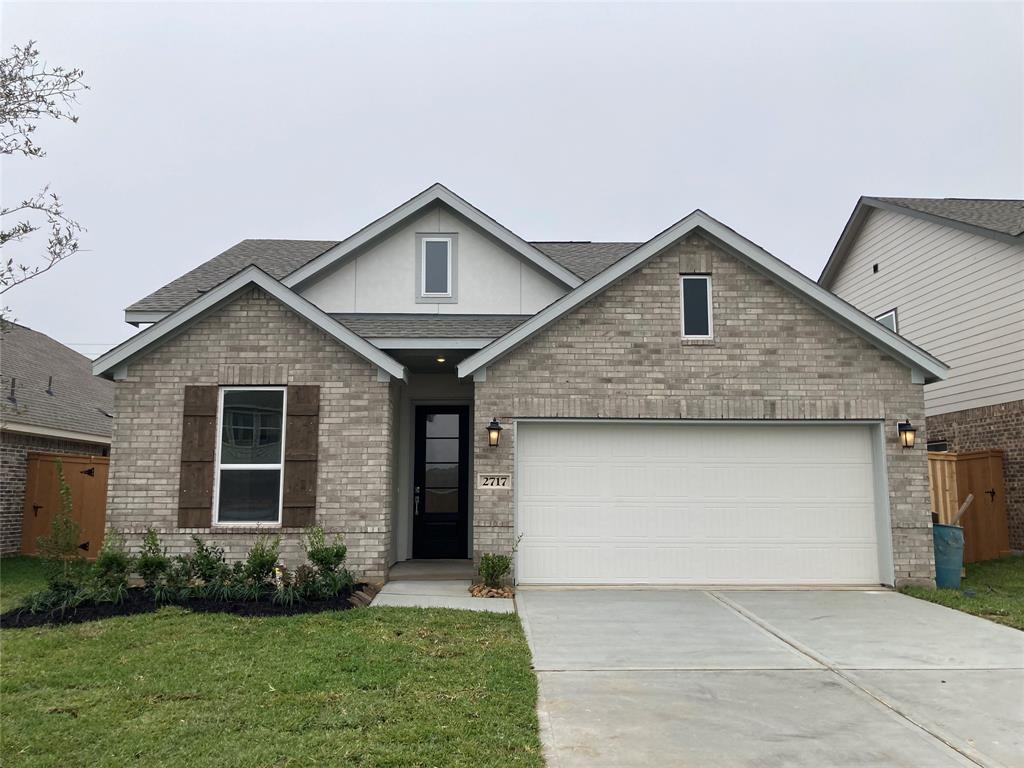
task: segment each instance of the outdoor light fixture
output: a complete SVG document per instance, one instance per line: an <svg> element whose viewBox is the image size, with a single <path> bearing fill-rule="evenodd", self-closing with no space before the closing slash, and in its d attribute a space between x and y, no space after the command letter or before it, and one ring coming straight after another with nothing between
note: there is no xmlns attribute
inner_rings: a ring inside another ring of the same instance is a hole
<svg viewBox="0 0 1024 768"><path fill-rule="evenodd" d="M487 425L486 429L488 434L488 443L490 447L497 447L499 443L500 435L503 428L497 418L492 418L491 422Z"/></svg>
<svg viewBox="0 0 1024 768"><path fill-rule="evenodd" d="M446 358L444 357L437 357L436 360L439 363L444 363L446 360Z"/></svg>
<svg viewBox="0 0 1024 768"><path fill-rule="evenodd" d="M916 429L909 420L897 423L897 430L901 443L904 448L914 448L916 437Z"/></svg>

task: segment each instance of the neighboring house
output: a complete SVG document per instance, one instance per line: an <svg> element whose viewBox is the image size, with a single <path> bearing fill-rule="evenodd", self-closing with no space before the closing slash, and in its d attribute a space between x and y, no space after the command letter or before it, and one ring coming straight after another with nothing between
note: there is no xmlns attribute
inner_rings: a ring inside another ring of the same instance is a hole
<svg viewBox="0 0 1024 768"><path fill-rule="evenodd" d="M411 558L478 558L484 552L510 552L517 543L516 577L520 583L891 584L934 580L925 447L901 448L896 422L923 422L923 384L944 378L946 366L701 211L695 211L645 243L527 242L442 186L436 184L343 241L244 241L127 309L127 320L152 325L97 360L93 370L118 382L108 512L110 524L137 542L147 525L157 528L173 551L186 550L195 532L239 558L259 533L280 533L285 561L301 559L301 528L313 522L345 536L353 569L366 579L385 579L391 564Z"/></svg>
<svg viewBox="0 0 1024 768"><path fill-rule="evenodd" d="M1024 550L1024 200L883 198L861 197L818 282L911 342L925 347L951 367L948 378L925 386L927 443L936 449L960 452L1000 449L1004 452L1004 475L1011 548Z"/></svg>
<svg viewBox="0 0 1024 768"><path fill-rule="evenodd" d="M0 377L3 381L0 396L0 554L20 552L28 452L107 456L109 451L115 388L112 382L92 375L92 361L49 337L22 325L4 322L0 332Z"/></svg>

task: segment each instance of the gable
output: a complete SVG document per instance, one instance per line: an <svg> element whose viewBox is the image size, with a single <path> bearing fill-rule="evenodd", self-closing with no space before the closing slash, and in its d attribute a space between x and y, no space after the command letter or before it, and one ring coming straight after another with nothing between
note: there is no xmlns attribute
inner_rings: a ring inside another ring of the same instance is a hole
<svg viewBox="0 0 1024 768"><path fill-rule="evenodd" d="M558 319L488 369L486 386L529 382L529 390L541 398L572 383L574 397L599 399L610 397L682 397L780 399L804 398L859 399L867 389L876 391L879 399L897 400L912 378L908 367L698 232L649 259L638 269ZM679 274L692 272L711 274L714 341L680 339Z"/></svg>
<svg viewBox="0 0 1024 768"><path fill-rule="evenodd" d="M743 237L701 211L696 210L590 280L572 291L517 328L461 362L458 367L459 376L485 376L487 367L593 297L605 291L694 232L698 232L715 243L717 247L738 259L755 271L772 279L775 283L912 370L914 378L922 383L944 378L949 370L943 363L888 329ZM642 316L648 298L638 296L635 314ZM692 271L677 265L680 272ZM679 311L676 299L675 312Z"/></svg>
<svg viewBox="0 0 1024 768"><path fill-rule="evenodd" d="M563 295L567 289L549 274L444 205L435 204L393 229L370 245L356 251L311 278L298 289L301 295L328 313L533 314ZM421 236L440 235L452 238L452 297L433 301L419 296Z"/></svg>
<svg viewBox="0 0 1024 768"><path fill-rule="evenodd" d="M243 292L254 287L260 289L279 303L321 330L329 337L379 369L380 375L406 379L406 371L403 365L332 318L321 310L256 267L248 267L153 325L140 332L100 357L93 364L93 374L117 379L122 376L128 364L163 346L206 316L216 313Z"/></svg>

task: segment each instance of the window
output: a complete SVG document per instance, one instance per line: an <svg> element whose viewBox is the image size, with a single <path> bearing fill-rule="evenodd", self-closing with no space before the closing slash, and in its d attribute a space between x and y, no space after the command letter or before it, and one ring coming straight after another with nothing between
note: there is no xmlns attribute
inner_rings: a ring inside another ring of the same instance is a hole
<svg viewBox="0 0 1024 768"><path fill-rule="evenodd" d="M893 332L898 333L898 327L897 310L894 308L876 317L875 319L884 326Z"/></svg>
<svg viewBox="0 0 1024 768"><path fill-rule="evenodd" d="M422 254L421 279L421 296L426 297L448 297L452 296L451 285L452 263L451 252L452 240L446 237L442 238L423 237L421 241Z"/></svg>
<svg viewBox="0 0 1024 768"><path fill-rule="evenodd" d="M682 337L686 339L713 339L713 333L711 309L711 275L682 275L680 279L681 295Z"/></svg>
<svg viewBox="0 0 1024 768"><path fill-rule="evenodd" d="M218 525L275 525L281 522L285 399L285 389L281 387L242 387L220 389L214 519Z"/></svg>

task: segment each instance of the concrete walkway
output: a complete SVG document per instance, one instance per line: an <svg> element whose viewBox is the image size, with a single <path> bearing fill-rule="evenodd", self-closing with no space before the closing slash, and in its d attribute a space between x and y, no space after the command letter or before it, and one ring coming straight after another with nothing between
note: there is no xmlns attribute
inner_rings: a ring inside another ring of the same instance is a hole
<svg viewBox="0 0 1024 768"><path fill-rule="evenodd" d="M370 606L392 606L438 608L451 608L501 613L515 613L515 600L478 598L472 597L468 591L472 580L431 580L414 580L388 581L372 602Z"/></svg>
<svg viewBox="0 0 1024 768"><path fill-rule="evenodd" d="M540 682L540 716L546 756L551 768L657 766L1024 766L1024 633L889 591L723 591L588 589L520 589L517 600Z"/></svg>

